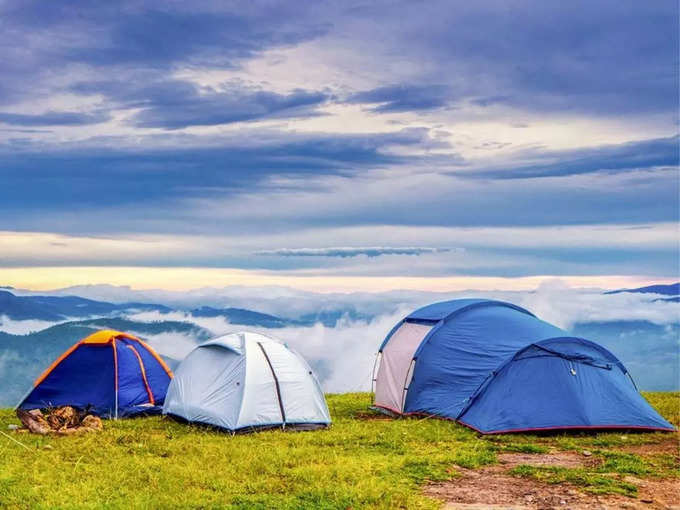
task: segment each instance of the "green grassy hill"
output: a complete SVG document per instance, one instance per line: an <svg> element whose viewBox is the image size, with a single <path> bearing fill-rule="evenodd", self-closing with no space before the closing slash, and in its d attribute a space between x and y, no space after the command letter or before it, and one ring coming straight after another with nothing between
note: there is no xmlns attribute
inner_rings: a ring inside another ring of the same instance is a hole
<svg viewBox="0 0 680 510"><path fill-rule="evenodd" d="M669 433L637 434L608 433L592 434L482 436L454 423L436 419L389 419L367 410L371 398L368 394L328 395L328 401L334 422L329 430L300 433L275 430L236 436L159 417L106 421L104 432L74 437L43 437L7 431L8 424L17 422L12 410L0 410L0 429L23 443L26 448L0 435L0 508L187 508L278 509L440 508L442 503L423 494L426 483L457 478L460 470L477 469L496 463L501 452L537 453L590 450L596 462L590 467L558 468L519 466L511 471L513 476L540 480L549 483L576 483L586 492L614 493L635 499L638 487L631 479L679 477L677 443L674 451L643 454L626 453L624 446L669 442ZM677 426L680 422L679 409L680 393L645 394L652 404Z"/></svg>

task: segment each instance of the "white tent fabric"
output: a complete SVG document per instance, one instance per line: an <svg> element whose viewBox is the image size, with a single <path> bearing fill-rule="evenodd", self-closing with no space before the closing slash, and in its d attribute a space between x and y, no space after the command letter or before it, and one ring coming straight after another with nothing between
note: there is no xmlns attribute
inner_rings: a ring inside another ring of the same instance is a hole
<svg viewBox="0 0 680 510"><path fill-rule="evenodd" d="M232 431L257 427L280 426L284 427L323 426L330 424L330 415L320 386L310 367L301 356L276 339L252 332L240 332L226 335L209 341L197 347L179 365L166 395L163 413L177 416L192 422L198 422L217 426Z"/></svg>
<svg viewBox="0 0 680 510"><path fill-rule="evenodd" d="M411 365L415 352L427 334L433 326L405 322L394 333L383 351L376 380L375 401L376 405L399 413L403 412L405 389L409 385L409 380L412 375Z"/></svg>

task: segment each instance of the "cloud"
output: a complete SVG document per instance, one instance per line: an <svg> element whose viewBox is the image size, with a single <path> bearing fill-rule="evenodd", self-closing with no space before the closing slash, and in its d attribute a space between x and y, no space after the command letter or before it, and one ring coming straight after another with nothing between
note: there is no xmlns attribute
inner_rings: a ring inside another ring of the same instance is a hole
<svg viewBox="0 0 680 510"><path fill-rule="evenodd" d="M540 317L567 329L577 322L645 320L660 325L678 323L679 303L658 301L660 295L633 293L605 294L604 289L594 286L570 286L565 278L546 279L533 290L477 290L473 289L438 292L419 290L394 290L383 292L358 291L350 292L327 292L321 293L280 286L244 286L206 287L179 291L156 289L136 289L124 286L104 285L93 285L73 287L51 291L38 291L12 290L16 295L78 295L86 298L117 303L132 302L157 303L181 309L167 314L156 312L142 312L128 315L131 319L146 322L165 320L192 322L214 333L225 331L231 326L223 317L194 317L186 310L202 306L243 308L292 319L328 312L338 312L350 318L361 315L363 321L383 315L393 315L398 312L409 311L433 302L463 298L478 297L505 300L524 306ZM616 282L615 287L635 287L654 282L632 282L626 283Z"/></svg>
<svg viewBox="0 0 680 510"><path fill-rule="evenodd" d="M216 336L245 329L257 331L285 341L307 359L320 377L326 392L368 391L375 353L386 335L397 322L416 308L437 301L467 297L483 297L513 302L530 310L540 318L568 330L577 326L603 336L589 339L602 342L616 353L620 353L624 362L636 368L635 375L643 384L666 389L675 387L667 375L677 361L677 337L673 333L678 326L679 304L655 301L656 295L632 294L608 295L597 289L576 289L568 287L560 279L545 282L534 291L512 292L492 291L433 293L424 292L360 293L344 295L323 295L295 293L285 297L291 309L309 308L320 302L328 309L334 308L349 311L333 328L317 323L312 326L279 328L273 329L235 325L227 321L194 317L188 313L164 315L153 312L129 316L135 320L181 320L194 323L208 330ZM640 359L646 359L664 372L659 377L641 372ZM377 315L363 319L352 319L349 314L359 308ZM658 359L649 352L652 345L662 356ZM645 322L662 327L661 333L655 329L644 326ZM628 337L645 345L630 345ZM599 329L597 324L608 324L607 328ZM265 295L271 290L262 290L260 294ZM675 359L669 359L669 353L674 353Z"/></svg>
<svg viewBox="0 0 680 510"><path fill-rule="evenodd" d="M370 390L372 370L375 354L381 342L394 325L406 312L401 310L394 314L379 316L369 320L355 320L343 319L334 327L327 327L320 323L308 327L264 328L231 324L223 319L195 317L190 314L165 314L149 313L130 315L129 319L152 322L158 320L180 320L191 322L207 329L215 336L243 330L254 331L282 340L302 355L310 363L320 381L325 392L337 393ZM153 336L143 336L162 354L180 360L198 344L190 338L173 333Z"/></svg>
<svg viewBox="0 0 680 510"><path fill-rule="evenodd" d="M139 333L132 330L129 333L144 339L157 352L162 356L176 362L175 365L182 360L200 343L198 339L189 334L174 332L167 332L156 334Z"/></svg>
<svg viewBox="0 0 680 510"><path fill-rule="evenodd" d="M255 255L292 257L338 257L342 258L351 257L356 257L362 255L369 257L378 257L384 255L419 255L433 253L442 253L456 251L456 249L450 248L416 247L330 247L326 248L284 248L269 250L263 250L255 252Z"/></svg>
<svg viewBox="0 0 680 510"><path fill-rule="evenodd" d="M530 251L532 239L512 253L502 246L467 250L465 255L435 265L436 254L424 254L417 265L370 266L362 257L247 257L254 251L300 246L336 246L340 241L300 241L305 232L366 227L520 227L677 222L677 106L677 4L601 2L574 6L534 1L518 11L497 0L451 6L446 0L434 0L426 6L405 1L354 4L321 2L302 10L285 1L243 6L206 0L190 5L144 0L95 6L83 0L68 7L31 1L1 3L0 118L9 127L53 126L51 130L0 130L0 230L64 232L93 238L121 235L196 234L198 245L211 246L223 233L244 239L279 232L291 238L209 257L195 252L183 259L171 250L159 264L302 270L377 272L519 275L524 274L669 274L677 251L651 249L641 243L628 253L596 249ZM422 244L405 236L385 241L338 238L349 246L409 246ZM462 246L455 237L421 243L426 246ZM101 264L121 264L125 258L112 255ZM25 263L36 264L42 254L35 252Z"/></svg>
<svg viewBox="0 0 680 510"><path fill-rule="evenodd" d="M370 389L374 356L381 342L395 324L414 309L433 302L466 297L483 297L513 302L530 310L540 318L566 329L575 328L591 332L587 337L608 347L633 369L638 381L650 388L673 389L676 385L669 377L677 363L678 303L659 302L654 294L604 294L601 289L570 288L558 279L544 283L534 291L466 291L450 292L396 291L381 293L335 293L321 294L274 287L248 288L199 289L181 292L157 291L137 291L127 288L96 287L66 290L58 293L102 296L102 292L117 293L118 299L124 301L151 300L168 304L235 306L266 311L288 317L311 313L336 312L339 318L334 327L324 326L320 321L312 325L277 328L265 328L232 324L221 317L195 317L190 312L179 310L168 313L144 312L126 315L126 319L140 323L152 323L160 321L176 321L192 323L215 336L243 330L256 331L282 340L304 356L315 370L326 392L366 391ZM183 359L205 336L172 332L150 335L139 331L138 335L147 340L160 353L177 361ZM39 321L18 331L16 323L3 321L0 330L12 329L15 334L34 329ZM658 370L659 374L646 374L643 359Z"/></svg>
<svg viewBox="0 0 680 510"><path fill-rule="evenodd" d="M635 141L622 144L564 151L528 152L525 156L535 156L540 162L531 165L511 164L501 169L482 169L471 173L475 178L496 179L525 179L545 177L561 177L603 172L615 173L663 167L674 171L680 157L679 136L665 138Z"/></svg>
<svg viewBox="0 0 680 510"><path fill-rule="evenodd" d="M451 94L448 86L442 85L420 85L401 84L380 87L353 94L346 101L350 103L377 104L371 111L384 113L389 112L424 111L446 107L451 101Z"/></svg>
<svg viewBox="0 0 680 510"><path fill-rule="evenodd" d="M574 289L567 286L561 281L556 279L542 283L535 292L518 295L518 303L527 308L543 319L568 330L578 323L625 321L646 321L659 325L669 325L678 324L680 304L655 301L660 295L648 295L635 293L605 294L600 290Z"/></svg>
<svg viewBox="0 0 680 510"><path fill-rule="evenodd" d="M115 205L148 203L153 200L167 199L176 204L176 200L193 196L227 195L236 191L249 192L267 177L275 175L280 178L297 175L350 174L384 165L410 162L411 158L387 153L386 148L398 146L406 147L417 146L430 138L426 130L406 129L392 133L345 135L304 134L287 136L282 133L260 132L237 134L204 141L190 136L164 142L172 142L172 147L156 147L151 139L148 144L127 146L122 140L113 140L108 143L64 145L58 146L34 145L0 148L0 176L6 184L0 188L1 207L16 206L24 212L31 205L41 208L61 207L70 210L88 205L102 208L102 194L116 195ZM289 186L303 187L302 183L288 182Z"/></svg>
<svg viewBox="0 0 680 510"><path fill-rule="evenodd" d="M29 320L15 320L11 319L5 315L0 315L0 331L16 335L24 335L39 331L66 321L59 321Z"/></svg>
<svg viewBox="0 0 680 510"><path fill-rule="evenodd" d="M21 126L62 126L85 125L96 124L104 122L110 119L110 115L105 112L84 113L78 112L69 112L50 111L40 114L26 114L8 113L0 112L0 123Z"/></svg>
<svg viewBox="0 0 680 510"><path fill-rule="evenodd" d="M313 92L297 89L285 95L235 84L224 84L218 89L200 88L192 82L168 79L149 84L145 81L141 83L126 81L98 81L77 83L70 88L75 92L104 96L114 103L118 109L135 109L134 113L129 121L135 126L147 128L180 129L190 126L210 126L271 118L296 118L320 115L317 108L328 100L328 94L321 92Z"/></svg>
<svg viewBox="0 0 680 510"><path fill-rule="evenodd" d="M185 277L187 282L217 282L216 268L224 268L220 279L231 273L235 282L244 279L259 283L276 278L274 271L292 285L296 276L376 277L397 276L417 276L431 278L423 286L434 285L434 279L453 275L522 276L529 274L640 274L644 262L654 261L654 270L646 269L644 274L664 277L673 274L677 257L677 225L673 222L650 224L507 227L356 226L322 227L294 231L289 228L276 232L249 233L246 237L236 228L233 232L226 224L222 234L210 235L209 243L204 235L172 233L147 235L121 234L102 236L65 235L41 233L0 231L0 265L20 283L18 269L42 266L138 266L127 271L127 281L147 281L154 285L151 267L164 266L170 276L176 266L176 275L185 274L186 265L193 267L194 275ZM271 247L294 243L299 246L331 246L339 238L358 247L388 247L396 240L408 240L413 248L434 248L418 254L418 264L412 264L412 258L405 255L357 256L320 256L324 249L312 249L317 256L287 255ZM59 275L79 282L78 269L54 270L49 279ZM115 278L110 269L92 269L86 281L99 282L102 274ZM245 218L225 221L240 226L251 224ZM258 252L269 253L263 256L252 256ZM162 282L167 278L156 273Z"/></svg>

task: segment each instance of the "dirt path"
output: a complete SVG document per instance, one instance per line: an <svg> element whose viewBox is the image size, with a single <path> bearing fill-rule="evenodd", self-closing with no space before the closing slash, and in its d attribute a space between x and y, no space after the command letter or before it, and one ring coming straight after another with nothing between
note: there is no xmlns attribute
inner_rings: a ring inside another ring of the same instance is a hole
<svg viewBox="0 0 680 510"><path fill-rule="evenodd" d="M642 479L625 476L623 480L638 486L638 497L634 498L618 495L599 495L581 491L578 487L567 483L547 484L533 479L509 475L509 470L518 465L547 466L556 466L568 468L595 467L599 461L592 457L570 452L556 452L548 454L499 454L499 464L479 470L457 468L460 476L448 482L430 484L426 489L426 494L447 503L445 508L449 510L520 510L557 509L610 510L619 509L680 510L680 481L676 479Z"/></svg>

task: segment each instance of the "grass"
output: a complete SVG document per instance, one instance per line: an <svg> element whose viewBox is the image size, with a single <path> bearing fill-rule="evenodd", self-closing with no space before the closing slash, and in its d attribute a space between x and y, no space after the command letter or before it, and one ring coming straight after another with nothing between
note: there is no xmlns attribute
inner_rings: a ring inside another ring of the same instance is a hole
<svg viewBox="0 0 680 510"><path fill-rule="evenodd" d="M640 476L678 476L676 459L669 455L640 456L616 450L624 445L668 440L668 434L629 434L613 433L542 436L523 435L483 436L449 421L433 419L387 419L366 410L371 400L368 394L328 395L328 403L335 423L329 430L300 433L269 431L235 436L158 417L105 422L104 432L74 437L48 437L14 434L29 450L0 436L0 508L208 508L257 509L438 508L442 504L423 495L422 486L428 482L455 478L457 466L474 469L495 463L497 452L545 453L553 449L590 449L601 461L598 467L572 469L517 466L511 474L531 477L551 483L575 482L594 492L635 494L636 486L609 474L613 473ZM646 395L654 405L677 425L679 420L678 405L680 393ZM0 410L0 430L6 431L8 424L17 422L12 411Z"/></svg>

